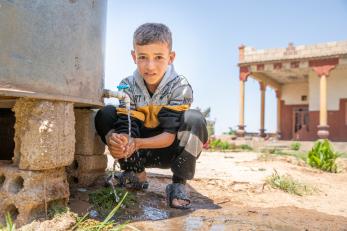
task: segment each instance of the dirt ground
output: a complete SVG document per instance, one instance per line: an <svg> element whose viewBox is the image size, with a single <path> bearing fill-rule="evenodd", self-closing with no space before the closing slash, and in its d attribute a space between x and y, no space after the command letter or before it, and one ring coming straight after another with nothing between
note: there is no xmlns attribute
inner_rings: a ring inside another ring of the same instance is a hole
<svg viewBox="0 0 347 231"><path fill-rule="evenodd" d="M347 230L347 200L346 196L347 188L347 159L340 160L339 163L343 171L337 174L323 172L309 167L292 157L273 157L265 161L259 158L260 154L252 152L226 153L213 152L204 152L200 157L197 164L196 175L194 180L189 181L189 190L192 201L192 209L185 211L167 208L165 198L165 186L171 182L171 171L160 169L148 169L150 187L146 192L137 192L136 195L140 202L139 208L127 211L117 218L121 222L129 221L130 225L140 230L245 230ZM274 169L281 175L288 174L301 182L318 188L313 195L300 196L289 194L278 189L274 189L265 183L265 179L273 173ZM82 215L90 208L88 192L74 192L70 202L71 210ZM109 167L112 167L112 158L109 158Z"/></svg>

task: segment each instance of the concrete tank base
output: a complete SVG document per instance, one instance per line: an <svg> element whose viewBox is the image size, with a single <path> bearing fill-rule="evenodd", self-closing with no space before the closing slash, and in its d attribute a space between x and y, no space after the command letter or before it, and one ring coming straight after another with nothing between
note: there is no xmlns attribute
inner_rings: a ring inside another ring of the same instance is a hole
<svg viewBox="0 0 347 231"><path fill-rule="evenodd" d="M104 154L105 146L96 132L94 125L95 110L74 108L73 102L53 101L38 99L20 98L15 100L11 109L0 109L10 113L2 113L0 117L1 121L10 121L4 126L0 127L1 130L15 132L6 140L13 139L14 145L11 151L4 154L0 152L0 223L4 223L4 215L9 211L17 227L28 223L37 218L45 218L46 208L49 212L51 206L67 206L70 194L69 185L84 186L89 186L99 177L104 176L108 158Z"/></svg>

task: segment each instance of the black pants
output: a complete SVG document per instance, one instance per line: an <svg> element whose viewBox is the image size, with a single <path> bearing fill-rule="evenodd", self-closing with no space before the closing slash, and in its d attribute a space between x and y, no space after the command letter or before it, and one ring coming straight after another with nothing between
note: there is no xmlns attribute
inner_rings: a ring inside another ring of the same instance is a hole
<svg viewBox="0 0 347 231"><path fill-rule="evenodd" d="M208 138L205 119L199 111L191 109L186 111L185 111L181 119L181 124L173 144L166 148L154 149L142 149L132 155L130 158L119 160L120 165L122 170L131 171L138 173L143 171L147 168L153 167L158 168L171 169L173 173L173 181L178 182L188 180L194 177L196 161L202 151L202 147ZM113 125L117 119L116 107L108 105L98 111L95 118L95 126L97 131L101 138L105 142L105 136L113 127Z"/></svg>

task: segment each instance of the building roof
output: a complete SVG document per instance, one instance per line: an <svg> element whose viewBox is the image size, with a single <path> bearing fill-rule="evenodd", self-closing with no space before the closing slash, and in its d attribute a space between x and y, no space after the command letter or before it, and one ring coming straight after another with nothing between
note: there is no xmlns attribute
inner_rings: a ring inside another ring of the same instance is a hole
<svg viewBox="0 0 347 231"><path fill-rule="evenodd" d="M266 83L266 85L274 88L275 89L280 89L281 85L288 83L307 82L310 71L318 64L323 63L331 65L335 65L336 69L347 69L347 40L345 41L323 43L311 45L305 45L295 46L291 43L285 48L274 48L258 50L257 49L242 45L239 48L239 55L240 79L245 79L249 76L259 81Z"/></svg>
<svg viewBox="0 0 347 231"><path fill-rule="evenodd" d="M240 46L240 53L242 48L244 49L243 60L240 56L239 65L245 64L256 63L260 63L276 61L289 60L293 60L323 58L347 56L347 41L338 41L332 42L322 43L311 45L303 45L295 46L290 42L287 48L278 48L262 49L258 50L254 48L247 46Z"/></svg>

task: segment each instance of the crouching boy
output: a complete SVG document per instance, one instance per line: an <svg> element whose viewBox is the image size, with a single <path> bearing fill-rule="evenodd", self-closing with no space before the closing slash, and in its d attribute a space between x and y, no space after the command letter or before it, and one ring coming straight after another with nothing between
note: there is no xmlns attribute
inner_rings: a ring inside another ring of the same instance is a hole
<svg viewBox="0 0 347 231"><path fill-rule="evenodd" d="M186 78L176 73L173 64L176 54L172 50L172 40L171 33L168 27L162 24L154 23L147 23L140 26L134 33L133 42L134 49L131 53L137 68L132 75L122 80L120 84L129 87L123 91L131 98L131 138L128 137L128 120L124 102L122 100L117 108L109 105L99 110L95 118L95 127L102 140L107 145L111 155L118 160L123 171L117 178L119 185L135 189L144 189L148 187L145 168L170 168L173 173L172 183L165 188L169 207L184 209L190 207L190 201L185 188L186 181L193 178L197 159L201 153L203 144L207 141L207 135L206 122L203 116L199 111L190 109L193 98L193 91Z"/></svg>

